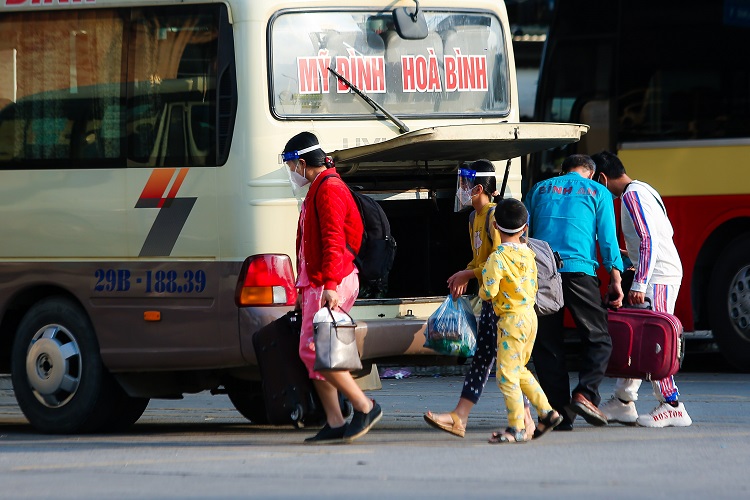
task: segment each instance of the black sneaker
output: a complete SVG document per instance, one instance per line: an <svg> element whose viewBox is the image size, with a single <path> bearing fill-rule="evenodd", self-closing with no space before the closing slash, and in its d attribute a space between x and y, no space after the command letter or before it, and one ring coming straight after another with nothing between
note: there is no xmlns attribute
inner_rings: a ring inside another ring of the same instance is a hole
<svg viewBox="0 0 750 500"><path fill-rule="evenodd" d="M380 406L373 399L373 406L369 413L365 413L355 410L351 421L347 426L346 430L343 437L343 441L349 443L366 434L374 424L378 422L382 416L382 411Z"/></svg>
<svg viewBox="0 0 750 500"><path fill-rule="evenodd" d="M346 423L342 427L332 428L326 423L322 429L314 436L305 439L304 444L327 444L342 443L347 427Z"/></svg>

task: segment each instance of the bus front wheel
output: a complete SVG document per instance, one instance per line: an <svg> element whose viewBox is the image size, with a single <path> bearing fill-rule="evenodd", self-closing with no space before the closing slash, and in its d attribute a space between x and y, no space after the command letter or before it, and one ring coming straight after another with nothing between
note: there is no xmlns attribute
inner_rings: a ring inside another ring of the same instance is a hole
<svg viewBox="0 0 750 500"><path fill-rule="evenodd" d="M254 424L262 425L268 423L264 398L262 390L261 382L239 381L224 385L227 391L227 395L237 411Z"/></svg>
<svg viewBox="0 0 750 500"><path fill-rule="evenodd" d="M62 433L94 432L104 427L118 402L119 386L103 365L99 353L99 346L92 326L85 312L71 300L61 297L51 297L43 300L32 306L19 324L12 349L11 372L14 391L21 410L32 425L41 432Z"/></svg>
<svg viewBox="0 0 750 500"><path fill-rule="evenodd" d="M128 429L142 416L150 401L150 398L133 397L129 396L119 386L112 389L119 393L114 407L113 407L111 416L104 424L102 431L122 432Z"/></svg>
<svg viewBox="0 0 750 500"><path fill-rule="evenodd" d="M732 241L720 255L713 273L709 288L709 312L713 334L722 354L733 367L746 372L750 366L750 235L743 235Z"/></svg>

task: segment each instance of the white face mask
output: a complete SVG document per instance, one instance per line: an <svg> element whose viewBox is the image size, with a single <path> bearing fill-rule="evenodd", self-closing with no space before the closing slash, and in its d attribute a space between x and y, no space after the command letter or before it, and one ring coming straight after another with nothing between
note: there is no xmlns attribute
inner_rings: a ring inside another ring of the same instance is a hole
<svg viewBox="0 0 750 500"><path fill-rule="evenodd" d="M456 196L461 206L467 206L471 204L472 200L471 190L459 187L456 193Z"/></svg>
<svg viewBox="0 0 750 500"><path fill-rule="evenodd" d="M601 184L610 192L613 201L617 199L618 197L608 189L608 182L606 178L605 177L604 182L601 182L601 178L602 180L601 176L598 181Z"/></svg>
<svg viewBox="0 0 750 500"><path fill-rule="evenodd" d="M291 183L298 188L300 188L306 185L310 182L305 176L306 175L299 174L296 170L300 162L297 162L294 170L289 169ZM306 173L306 167L304 171Z"/></svg>

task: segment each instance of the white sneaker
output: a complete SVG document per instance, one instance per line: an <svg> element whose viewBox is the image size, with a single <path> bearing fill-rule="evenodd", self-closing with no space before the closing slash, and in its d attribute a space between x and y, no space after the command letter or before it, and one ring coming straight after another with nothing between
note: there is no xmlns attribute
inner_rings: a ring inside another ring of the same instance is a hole
<svg viewBox="0 0 750 500"><path fill-rule="evenodd" d="M626 425L635 425L638 418L637 411L634 402L623 403L621 400L614 396L612 396L609 400L599 406L600 411L605 415L610 423L617 422Z"/></svg>
<svg viewBox="0 0 750 500"><path fill-rule="evenodd" d="M679 403L677 407L673 407L667 403L662 403L648 414L637 417L637 424L641 426L658 428L671 426L678 427L686 427L692 425L692 420L684 407L683 403Z"/></svg>

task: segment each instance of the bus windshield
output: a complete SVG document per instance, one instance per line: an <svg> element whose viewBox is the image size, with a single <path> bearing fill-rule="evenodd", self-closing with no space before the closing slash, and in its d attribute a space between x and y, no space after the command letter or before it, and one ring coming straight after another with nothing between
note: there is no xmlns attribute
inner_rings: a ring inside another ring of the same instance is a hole
<svg viewBox="0 0 750 500"><path fill-rule="evenodd" d="M379 113L332 75L327 68L331 67L374 100L393 113L402 116L473 114L504 116L510 113L507 52L499 19L489 13L424 12L430 32L423 40L404 40L398 35L390 13L374 12L286 12L276 17L271 23L271 110L281 118L310 117L308 116L339 118L344 115L360 118L370 115L376 117Z"/></svg>

